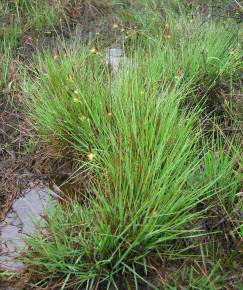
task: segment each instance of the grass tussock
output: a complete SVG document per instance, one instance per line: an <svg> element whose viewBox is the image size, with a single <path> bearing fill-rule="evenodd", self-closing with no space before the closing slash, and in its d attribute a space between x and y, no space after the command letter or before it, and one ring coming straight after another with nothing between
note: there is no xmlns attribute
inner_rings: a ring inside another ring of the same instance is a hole
<svg viewBox="0 0 243 290"><path fill-rule="evenodd" d="M37 71L34 76L35 82L25 82L25 91L30 94L28 103L31 120L44 140L51 136L76 150L83 159L81 166L84 170L88 170L93 177L82 205L74 201L62 207L57 205L47 217L48 238L44 239L39 235L29 240L32 250L27 257L28 264L34 265L45 281L62 278L64 287L78 287L83 284L89 289L100 284L106 287L126 287L124 283L129 283L134 290L140 282L147 283L152 288L160 287L149 282L149 277L158 261L167 256L176 256L184 249L181 240L205 234L200 221L204 218L204 213L218 201L220 209L225 212L234 208L239 181L232 171L236 164L231 144L226 148L222 144L203 142L204 137L197 120L201 110L198 105L193 110L183 109L183 102L192 96L194 90L193 77L188 76L186 80L169 81L165 76L164 68L166 51L158 47L144 57L139 53L135 55L127 70L114 77L104 65L102 53L94 54L85 48L69 54L60 55L57 60L48 55L38 58Z"/></svg>

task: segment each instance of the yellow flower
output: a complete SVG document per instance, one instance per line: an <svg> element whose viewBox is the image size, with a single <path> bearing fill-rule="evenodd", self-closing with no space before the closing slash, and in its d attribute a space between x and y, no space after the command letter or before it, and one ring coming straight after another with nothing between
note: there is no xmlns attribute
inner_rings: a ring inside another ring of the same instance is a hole
<svg viewBox="0 0 243 290"><path fill-rule="evenodd" d="M82 121L85 121L86 120L86 116L84 115L82 115L78 118Z"/></svg>
<svg viewBox="0 0 243 290"><path fill-rule="evenodd" d="M119 26L115 23L114 25L113 23L113 29L117 29L118 27Z"/></svg>
<svg viewBox="0 0 243 290"><path fill-rule="evenodd" d="M73 79L72 75L70 74L68 74L67 79L67 80L72 81Z"/></svg>
<svg viewBox="0 0 243 290"><path fill-rule="evenodd" d="M73 97L73 101L74 103L78 103L80 101L78 97Z"/></svg>
<svg viewBox="0 0 243 290"><path fill-rule="evenodd" d="M92 153L89 153L87 156L88 160L92 161L95 157L96 156Z"/></svg>
<svg viewBox="0 0 243 290"><path fill-rule="evenodd" d="M76 90L75 89L74 94L78 95L78 91Z"/></svg>
<svg viewBox="0 0 243 290"><path fill-rule="evenodd" d="M152 216L156 216L157 214L157 213L154 209L151 214Z"/></svg>
<svg viewBox="0 0 243 290"><path fill-rule="evenodd" d="M90 48L90 52L93 54L97 54L98 52L98 51L94 46L91 50Z"/></svg>
<svg viewBox="0 0 243 290"><path fill-rule="evenodd" d="M236 56L237 54L237 50L236 49L231 51L230 50L230 54L233 56Z"/></svg>
<svg viewBox="0 0 243 290"><path fill-rule="evenodd" d="M110 112L107 113L108 116L112 116L112 113Z"/></svg>

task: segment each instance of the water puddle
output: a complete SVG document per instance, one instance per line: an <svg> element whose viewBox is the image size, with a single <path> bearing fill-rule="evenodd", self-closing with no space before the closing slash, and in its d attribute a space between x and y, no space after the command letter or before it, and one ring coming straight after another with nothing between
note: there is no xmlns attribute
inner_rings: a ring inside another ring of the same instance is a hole
<svg viewBox="0 0 243 290"><path fill-rule="evenodd" d="M35 233L45 223L44 216L50 207L51 199L57 197L55 193L47 187L41 184L37 184L32 183L29 188L22 192L22 196L15 200L10 210L3 221L0 224L0 271L18 272L23 270L25 266L22 262L18 261L17 259L27 248L24 238L28 235Z"/></svg>
<svg viewBox="0 0 243 290"><path fill-rule="evenodd" d="M115 75L117 75L119 71L122 72L124 68L128 68L129 62L128 58L126 57L124 52L122 48L118 47L111 47L107 49L105 55L105 62L107 66L111 68Z"/></svg>

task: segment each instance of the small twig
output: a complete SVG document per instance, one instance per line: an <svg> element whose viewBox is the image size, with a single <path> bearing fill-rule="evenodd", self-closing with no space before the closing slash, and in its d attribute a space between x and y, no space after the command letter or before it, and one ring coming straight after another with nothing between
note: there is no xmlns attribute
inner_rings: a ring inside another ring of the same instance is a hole
<svg viewBox="0 0 243 290"><path fill-rule="evenodd" d="M212 288L215 289L216 289L215 285L210 279L207 274L206 272L205 274L205 272L201 267L197 261L195 261L195 262L199 268L200 269L207 280Z"/></svg>
<svg viewBox="0 0 243 290"><path fill-rule="evenodd" d="M202 260L205 272L205 273L209 274L208 273L206 265L206 262L204 253L202 244L200 241L200 250L202 258Z"/></svg>
<svg viewBox="0 0 243 290"><path fill-rule="evenodd" d="M243 10L243 6L236 0L234 0L235 2L240 8L241 9Z"/></svg>
<svg viewBox="0 0 243 290"><path fill-rule="evenodd" d="M218 226L223 223L226 219L227 218L223 218L213 226L212 229L216 228Z"/></svg>

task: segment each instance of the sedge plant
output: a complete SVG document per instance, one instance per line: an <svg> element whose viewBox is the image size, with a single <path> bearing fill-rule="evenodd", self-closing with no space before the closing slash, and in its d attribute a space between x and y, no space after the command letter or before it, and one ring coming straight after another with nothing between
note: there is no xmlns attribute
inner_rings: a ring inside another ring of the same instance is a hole
<svg viewBox="0 0 243 290"><path fill-rule="evenodd" d="M39 57L33 74L34 78L25 82L23 86L28 98L27 104L29 116L34 126L44 140L48 139L50 144L55 140L79 153L82 166L89 171L92 178L82 204L74 200L63 206L54 206L47 217L47 235L44 239L40 233L28 239L30 250L25 257L25 261L40 275L43 286L50 280L62 280L62 289L85 287L89 289L103 285L108 289L128 286L138 290L140 283L148 284L151 289L161 287L149 281L149 275L162 258L176 254L183 246L179 240L204 234L199 224L204 211L198 209L197 205L210 199L215 193L212 189L220 179L232 171L231 161L219 162L219 165L211 168L219 173L207 178L212 158L207 145L201 142L203 135L197 120L201 110L199 106L190 111L183 109L182 104L193 91L191 82L172 82L164 77L163 68L164 63L163 52L158 49L145 57L141 54L135 55L133 61L116 76L104 66L102 52L82 48L69 54L62 54L54 60L50 54ZM228 184L222 184L217 190L217 194L224 193ZM205 175L201 181L199 174ZM230 180L234 184L238 181Z"/></svg>

